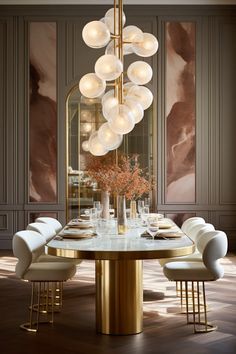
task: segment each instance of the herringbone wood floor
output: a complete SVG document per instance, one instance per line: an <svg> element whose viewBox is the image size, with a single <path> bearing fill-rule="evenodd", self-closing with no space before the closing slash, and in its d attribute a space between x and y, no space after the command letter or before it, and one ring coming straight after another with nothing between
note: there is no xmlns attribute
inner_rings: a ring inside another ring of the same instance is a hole
<svg viewBox="0 0 236 354"><path fill-rule="evenodd" d="M0 251L0 353L5 354L76 354L94 353L99 354L143 354L165 353L170 354L227 354L236 353L236 277L236 256L231 254L222 261L225 268L225 274L224 278L216 282L207 283L207 296L209 308L209 319L218 326L218 330L214 332L205 334L193 334L192 325L186 325L185 315L180 314L179 300L175 293L175 284L166 280L162 273L162 269L156 260L144 261L144 329L141 334L128 336L112 336L95 334L95 302L94 265L93 261L84 261L79 267L74 279L66 283L64 290L64 303L62 313L55 315L55 324L41 326L39 334L28 333L19 329L19 325L27 320L27 309L29 301L30 289L29 284L17 279L14 274L16 259L8 252Z"/></svg>

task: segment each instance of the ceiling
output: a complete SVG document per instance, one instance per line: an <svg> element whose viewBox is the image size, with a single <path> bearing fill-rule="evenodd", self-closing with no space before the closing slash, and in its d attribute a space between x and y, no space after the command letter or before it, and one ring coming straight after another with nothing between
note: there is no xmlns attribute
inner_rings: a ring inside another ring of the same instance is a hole
<svg viewBox="0 0 236 354"><path fill-rule="evenodd" d="M231 5L236 4L236 0L123 0L124 4L137 5ZM113 0L0 0L0 5L35 5L39 4L44 5L49 5L64 4L68 5L77 4L86 5L90 4L93 5L97 5L101 4L106 5L113 4Z"/></svg>

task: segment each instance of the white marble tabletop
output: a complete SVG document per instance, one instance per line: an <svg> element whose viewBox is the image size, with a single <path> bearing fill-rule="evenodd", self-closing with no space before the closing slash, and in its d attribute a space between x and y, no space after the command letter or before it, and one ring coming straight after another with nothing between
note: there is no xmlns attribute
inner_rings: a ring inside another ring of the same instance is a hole
<svg viewBox="0 0 236 354"><path fill-rule="evenodd" d="M160 234L169 233L182 233L181 237L165 239L164 238L150 239L140 236L140 232L138 232L137 228L130 228L126 235L116 235L111 233L86 239L67 239L69 238L55 239L51 240L47 245L47 254L72 258L89 259L106 259L110 260L129 259L139 259L162 258L191 254L194 250L194 244L178 227L171 219L164 219L162 222L171 224L171 228L160 230Z"/></svg>

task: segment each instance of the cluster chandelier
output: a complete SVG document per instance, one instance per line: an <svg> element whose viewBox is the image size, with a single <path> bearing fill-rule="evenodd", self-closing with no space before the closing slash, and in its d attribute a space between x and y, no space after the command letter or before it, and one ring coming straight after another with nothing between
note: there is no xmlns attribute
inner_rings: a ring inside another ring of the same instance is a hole
<svg viewBox="0 0 236 354"><path fill-rule="evenodd" d="M124 27L126 21L126 17L123 11L123 0L114 0L114 7L108 10L102 20L89 22L83 29L82 36L85 43L92 48L99 48L106 47L105 54L98 59L95 64L95 73L89 73L83 76L79 83L79 88L82 95L88 98L93 98L102 97L102 113L107 122L101 125L99 129L91 134L87 144L87 148L90 153L97 156L105 155L108 151L116 149L121 145L124 134L128 134L134 127L137 123L141 121L144 115L144 111L152 104L153 98L152 92L145 86L152 78L153 73L150 65L142 60L136 61L129 65L126 75L128 80L126 81L124 70L124 56L133 53L143 58L152 56L158 51L158 42L155 36L151 34L142 32L138 27L131 25ZM112 87L109 91L105 93L107 87Z"/></svg>

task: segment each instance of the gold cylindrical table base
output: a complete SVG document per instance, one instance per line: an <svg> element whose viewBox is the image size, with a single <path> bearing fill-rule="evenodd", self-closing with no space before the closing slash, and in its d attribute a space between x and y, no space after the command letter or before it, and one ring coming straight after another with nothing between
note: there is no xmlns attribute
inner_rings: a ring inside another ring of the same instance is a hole
<svg viewBox="0 0 236 354"><path fill-rule="evenodd" d="M143 292L142 269L142 260L96 260L96 320L97 332L105 334L126 335L139 333L142 331L143 321Z"/></svg>

